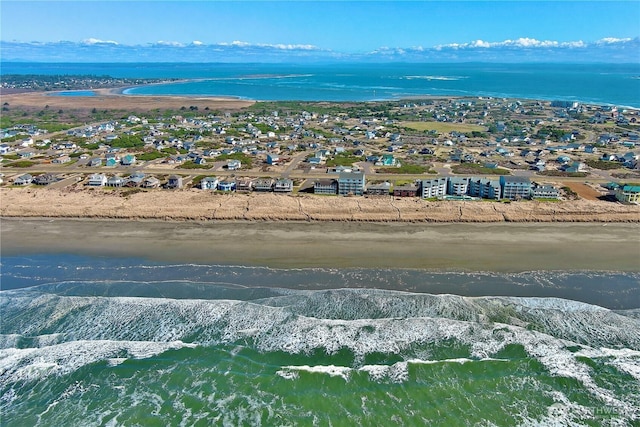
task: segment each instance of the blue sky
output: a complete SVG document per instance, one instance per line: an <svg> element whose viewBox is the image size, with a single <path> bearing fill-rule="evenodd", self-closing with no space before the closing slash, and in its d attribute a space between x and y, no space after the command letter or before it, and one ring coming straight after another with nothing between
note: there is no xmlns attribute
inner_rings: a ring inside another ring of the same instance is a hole
<svg viewBox="0 0 640 427"><path fill-rule="evenodd" d="M275 2L165 1L42 1L38 2L2 0L0 4L0 40L25 42L90 41L112 41L122 45L142 45L160 42L186 44L196 41L205 44L228 44L237 41L250 44L281 45L306 45L337 52L364 53L383 48L431 48L442 45L471 43L478 40L489 43L520 39L566 43L579 41L592 42L609 38L622 39L640 36L640 2L636 0L620 2L568 1L529 2L525 1L470 2L418 1L401 2L329 1L324 2L302 1Z"/></svg>

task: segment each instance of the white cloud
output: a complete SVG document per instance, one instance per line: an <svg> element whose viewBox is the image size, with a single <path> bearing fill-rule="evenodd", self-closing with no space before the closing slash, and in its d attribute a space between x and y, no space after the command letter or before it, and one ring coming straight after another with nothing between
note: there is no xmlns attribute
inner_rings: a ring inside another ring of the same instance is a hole
<svg viewBox="0 0 640 427"><path fill-rule="evenodd" d="M254 44L246 42L240 41L234 41L230 43L223 42L218 44L218 46L227 46L245 48L262 48L282 50L319 50L321 49L313 45L303 44Z"/></svg>
<svg viewBox="0 0 640 427"><path fill-rule="evenodd" d="M489 42L481 40L477 40L467 43L454 43L436 46L433 48L437 50L450 49L456 50L459 49L485 49L506 47L515 48L533 49L538 48L586 48L590 46L596 46L627 43L635 40L631 38L616 38L610 37L602 39L592 43L587 43L581 40L575 41L562 42L550 40L538 40L534 38L524 37L512 40L510 39L498 42Z"/></svg>
<svg viewBox="0 0 640 427"><path fill-rule="evenodd" d="M173 41L158 41L154 44L161 46L179 47L183 47L184 46L182 43Z"/></svg>
<svg viewBox="0 0 640 427"><path fill-rule="evenodd" d="M579 48L588 46L583 41L561 42L549 40L540 40L524 37L513 40L509 39L499 42L489 42L481 40L476 40L469 43L457 43L435 46L435 50L450 49L472 49L477 48L484 49L505 47L526 48Z"/></svg>
<svg viewBox="0 0 640 427"><path fill-rule="evenodd" d="M191 44L195 46L200 46L204 44L203 42L196 40L194 40Z"/></svg>
<svg viewBox="0 0 640 427"><path fill-rule="evenodd" d="M247 47L251 45L250 43L239 41L234 41L230 43L224 42L218 43L218 45L223 46L245 47Z"/></svg>
<svg viewBox="0 0 640 427"><path fill-rule="evenodd" d="M82 44L94 45L97 44L107 44L118 45L119 43L115 41L109 40L102 40L94 38L89 38L82 41Z"/></svg>
<svg viewBox="0 0 640 427"><path fill-rule="evenodd" d="M611 44L624 43L632 41L634 39L628 38L622 38L606 37L608 38L604 38L597 41L596 44Z"/></svg>

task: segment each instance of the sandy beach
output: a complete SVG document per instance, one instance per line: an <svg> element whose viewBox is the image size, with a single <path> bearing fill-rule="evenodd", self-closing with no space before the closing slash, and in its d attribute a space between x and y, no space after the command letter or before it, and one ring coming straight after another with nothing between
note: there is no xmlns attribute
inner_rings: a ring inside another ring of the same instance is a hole
<svg viewBox="0 0 640 427"><path fill-rule="evenodd" d="M206 107L212 110L233 110L242 108L252 105L254 101L250 101L220 97L191 97L126 95L122 93L127 87L111 89L95 89L96 96L60 96L50 92L33 92L13 94L2 94L3 103L7 103L13 108L18 107L28 109L40 110L47 106L51 109L74 110L90 110L94 108L101 110L148 111L158 108L178 110L182 107L196 106L203 111Z"/></svg>
<svg viewBox="0 0 640 427"><path fill-rule="evenodd" d="M640 271L640 207L607 202L576 201L551 203L535 202L502 203L484 202L431 202L410 198L325 197L308 195L246 194L223 195L196 190L138 192L127 196L118 191L88 190L73 191L35 188L1 188L0 192L1 240L3 254L49 251L99 255L137 256L171 261L273 266L278 267L392 267L492 271L563 270L577 269L623 271Z"/></svg>
<svg viewBox="0 0 640 427"><path fill-rule="evenodd" d="M576 223L566 224L548 223L434 224L326 222L251 222L241 221L195 222L26 218L3 218L0 222L2 233L1 247L3 255L46 253L72 253L84 255L135 257L168 262L211 264L256 265L284 268L320 267L339 268L355 267L372 268L414 268L453 271L484 271L515 272L539 270L557 270L640 271L639 224L594 224Z"/></svg>

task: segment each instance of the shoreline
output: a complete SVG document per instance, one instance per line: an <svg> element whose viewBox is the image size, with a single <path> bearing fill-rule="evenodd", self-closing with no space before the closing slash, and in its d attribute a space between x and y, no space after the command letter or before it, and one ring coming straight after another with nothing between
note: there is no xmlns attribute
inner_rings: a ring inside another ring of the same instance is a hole
<svg viewBox="0 0 640 427"><path fill-rule="evenodd" d="M261 266L286 269L309 268L337 268L415 269L436 272L479 272L518 273L542 271L640 272L640 247L636 239L639 229L638 224L609 224L575 223L571 224L551 223L444 223L436 224L394 223L310 222L182 221L72 218L0 218L2 237L0 244L3 256L17 256L35 254L75 254L83 256L137 258L163 262L211 265Z"/></svg>

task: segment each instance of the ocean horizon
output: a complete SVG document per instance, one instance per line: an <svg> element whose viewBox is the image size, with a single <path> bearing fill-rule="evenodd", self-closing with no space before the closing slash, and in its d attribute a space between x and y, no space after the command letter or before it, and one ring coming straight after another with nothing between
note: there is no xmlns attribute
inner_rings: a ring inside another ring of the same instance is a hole
<svg viewBox="0 0 640 427"><path fill-rule="evenodd" d="M380 101L410 99L425 97L489 97L572 101L585 103L640 108L640 64L623 64L457 63L414 64L410 63L371 63L302 64L220 63L36 63L2 62L2 74L93 75L133 78L181 79L185 81L128 88L123 93L133 95L218 96L260 101Z"/></svg>

